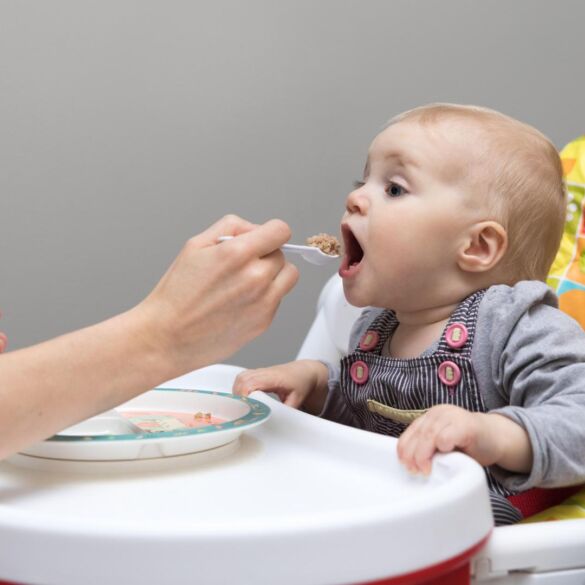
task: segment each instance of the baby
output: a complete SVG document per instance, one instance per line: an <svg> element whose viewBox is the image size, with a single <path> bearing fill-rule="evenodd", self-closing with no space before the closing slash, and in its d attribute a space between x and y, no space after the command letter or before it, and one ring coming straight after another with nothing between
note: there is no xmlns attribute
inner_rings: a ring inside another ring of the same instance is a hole
<svg viewBox="0 0 585 585"><path fill-rule="evenodd" d="M235 383L233 392L244 395L258 389L277 393L285 403L338 422L399 438L398 457L411 472L429 474L434 453L457 450L467 453L485 468L496 524L516 523L526 511L550 504L536 487L572 486L585 481L585 335L577 323L557 309L556 296L543 282L558 249L567 210L560 160L555 148L538 130L497 112L479 107L437 104L410 110L392 119L370 146L362 180L348 196L341 226L345 252L339 270L348 302L366 308L354 326L348 356L337 366L306 360L241 373Z"/></svg>

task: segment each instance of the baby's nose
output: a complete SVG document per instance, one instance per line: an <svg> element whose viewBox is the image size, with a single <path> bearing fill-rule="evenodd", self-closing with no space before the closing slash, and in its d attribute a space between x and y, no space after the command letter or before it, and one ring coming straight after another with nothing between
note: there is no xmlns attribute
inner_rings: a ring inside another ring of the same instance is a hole
<svg viewBox="0 0 585 585"><path fill-rule="evenodd" d="M368 208L369 200L367 194L364 192L363 187L361 187L351 192L347 197L346 202L346 209L348 213L365 213Z"/></svg>

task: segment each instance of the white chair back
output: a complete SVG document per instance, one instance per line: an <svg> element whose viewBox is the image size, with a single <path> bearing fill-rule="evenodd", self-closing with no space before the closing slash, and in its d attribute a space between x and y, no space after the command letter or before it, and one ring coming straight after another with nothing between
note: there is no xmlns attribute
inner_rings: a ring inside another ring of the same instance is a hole
<svg viewBox="0 0 585 585"><path fill-rule="evenodd" d="M328 280L321 293L317 305L317 314L311 326L297 355L296 359L318 359L334 363L347 354L349 338L352 326L360 314L362 309L350 305L345 298L341 278L336 274Z"/></svg>

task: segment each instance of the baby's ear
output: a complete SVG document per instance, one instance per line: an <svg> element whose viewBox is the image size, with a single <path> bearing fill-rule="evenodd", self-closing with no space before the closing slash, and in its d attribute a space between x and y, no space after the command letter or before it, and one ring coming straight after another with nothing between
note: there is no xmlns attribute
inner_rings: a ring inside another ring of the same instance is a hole
<svg viewBox="0 0 585 585"><path fill-rule="evenodd" d="M473 225L468 232L464 243L461 250L458 255L458 266L463 270L467 272L485 272L495 267L502 258L507 248L508 242L507 233L503 226L497 222L493 221L483 221Z"/></svg>

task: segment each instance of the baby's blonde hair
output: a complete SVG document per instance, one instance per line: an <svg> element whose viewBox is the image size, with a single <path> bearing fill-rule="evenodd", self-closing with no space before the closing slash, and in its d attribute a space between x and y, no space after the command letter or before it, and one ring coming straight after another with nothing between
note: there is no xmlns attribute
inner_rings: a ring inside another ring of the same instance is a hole
<svg viewBox="0 0 585 585"><path fill-rule="evenodd" d="M504 256L502 267L509 284L525 279L545 280L559 247L566 217L566 193L559 154L553 144L540 132L531 126L494 110L482 107L439 103L419 107L405 112L391 119L387 126L412 120L423 124L437 123L447 119L471 122L480 130L481 142L472 147L477 154L467 173L475 187L479 188L487 203L489 218L499 222L506 230L508 237L508 248Z"/></svg>

